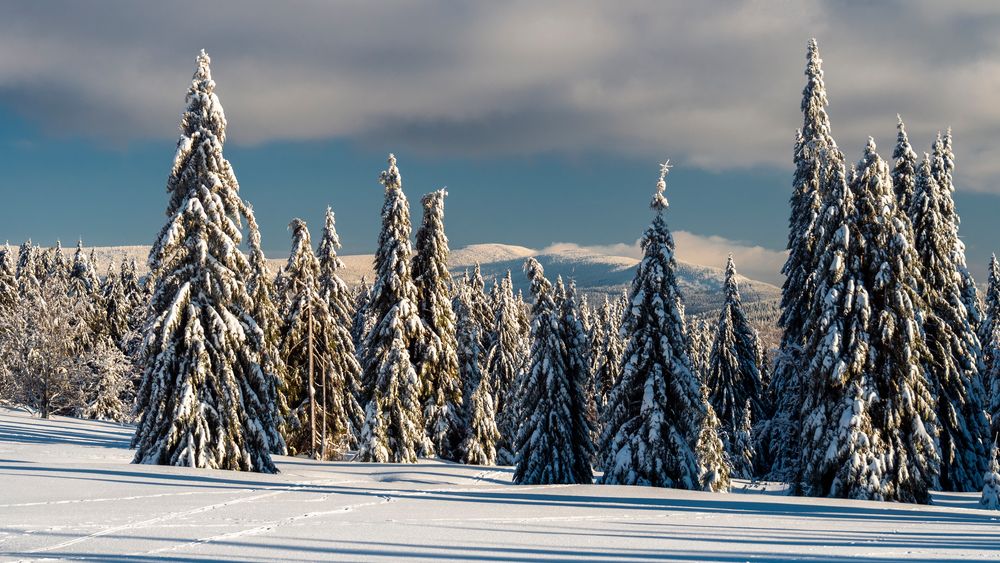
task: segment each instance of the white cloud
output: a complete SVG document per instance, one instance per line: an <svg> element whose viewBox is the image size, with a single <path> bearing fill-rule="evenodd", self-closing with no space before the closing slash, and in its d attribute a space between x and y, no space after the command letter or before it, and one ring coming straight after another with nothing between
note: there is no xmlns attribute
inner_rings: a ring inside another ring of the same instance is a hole
<svg viewBox="0 0 1000 563"><path fill-rule="evenodd" d="M727 258L731 253L740 274L748 278L766 282L780 286L783 280L780 271L786 259L786 252L763 247L714 235L704 236L685 231L673 231L675 243L675 257L681 261L699 265L717 268L724 268ZM621 243L602 245L583 245L562 242L552 244L540 252L584 251L607 256L621 256L639 260L643 256L639 240L631 244Z"/></svg>
<svg viewBox="0 0 1000 563"><path fill-rule="evenodd" d="M12 107L59 135L85 135L110 143L176 136L176 122L196 51L205 46L214 57L219 90L231 122L230 139L239 143L338 138L440 154L533 154L541 152L610 151L657 158L668 153L679 163L714 169L767 165L789 166L792 133L800 123L799 104L806 39L817 36L824 56L834 134L848 155L857 156L868 135L874 135L888 156L897 112L903 113L918 148L927 148L936 129L955 127L960 189L999 190L1000 108L994 97L1000 85L1000 42L996 35L1000 4L983 2L804 0L798 3L757 0L702 2L640 0L617 2L585 1L458 3L442 0L424 3L297 0L278 3L235 0L147 3L119 0L98 3L63 1L6 4L0 26L0 106Z"/></svg>

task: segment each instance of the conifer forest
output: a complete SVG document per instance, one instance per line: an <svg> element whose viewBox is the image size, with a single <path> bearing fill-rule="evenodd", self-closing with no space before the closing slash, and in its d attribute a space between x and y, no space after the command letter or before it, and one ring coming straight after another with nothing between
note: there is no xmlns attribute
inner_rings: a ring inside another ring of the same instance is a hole
<svg viewBox="0 0 1000 563"><path fill-rule="evenodd" d="M545 521L549 503L586 521L589 508L687 513L718 503L719 513L768 518L813 518L810 507L905 528L920 518L970 539L973 548L999 557L1000 482L1000 262L993 256L986 279L972 279L954 198L958 131L944 128L933 138L912 138L898 115L894 146L877 146L872 137L849 148L836 143L819 45L811 39L805 49L800 126L789 143L787 250L779 296L769 309L751 300L733 254L720 268L716 305L693 314L681 283L671 220L671 174L683 164L649 162L646 222L633 225L642 252L625 287L595 293L529 255L502 274L450 266L448 189L407 194L407 153L387 154L383 170L370 170L371 188L384 194L372 271L361 283L345 278L338 230L335 199L319 225L288 216L288 239L266 244L289 249L278 268L265 248L252 204L241 195L237 170L226 157L227 121L209 54L201 50L186 88L176 147L166 180L163 223L150 231L147 263L127 257L101 261L81 240L74 249L31 240L0 248L0 482L0 489L19 487L9 445L57 424L79 425L80 436L54 443L115 448L117 479L156 481L143 511L174 492L158 474L193 483L207 475L205 507L172 504L171 514L224 513L231 503L267 497L276 518L239 529L199 530L181 547L136 539L121 549L143 562L180 548L185 562L203 546L230 545L237 559L266 560L244 541L332 514L360 513L373 505L385 518L426 518L419 512L388 512L389 503L435 499L460 512L488 496L506 516L478 530L505 529L526 515ZM135 531L126 522L32 543L17 531L29 501L0 493L0 557L115 560L110 551L87 552L87 545ZM380 559L386 538L358 523L370 543L290 552L289 559ZM612 553L515 547L478 554L484 560L611 560ZM733 560L720 552L657 554L668 532L615 560ZM105 491L107 483L80 504L113 504L142 493ZM476 559L474 552L416 552L414 559ZM58 447L25 463L65 462ZM322 498L352 494L344 507L324 508ZM222 482L248 496L233 499L211 489ZM602 523L579 533L599 547ZM749 560L793 559L774 550ZM174 517L143 512L143 523ZM101 432L113 432L107 443L89 442ZM325 528L341 540L347 526ZM912 540L914 548L949 549Z"/></svg>

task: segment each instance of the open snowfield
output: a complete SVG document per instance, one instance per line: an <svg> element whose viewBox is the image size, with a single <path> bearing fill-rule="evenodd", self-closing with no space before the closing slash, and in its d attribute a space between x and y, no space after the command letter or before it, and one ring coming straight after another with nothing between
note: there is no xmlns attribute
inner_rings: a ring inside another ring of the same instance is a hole
<svg viewBox="0 0 1000 563"><path fill-rule="evenodd" d="M279 476L129 464L131 428L109 423L62 418L41 420L20 412L0 409L0 558L7 560L84 559L108 561L291 561L295 560L464 561L777 561L796 560L819 561L1000 561L1000 513L976 509L977 494L937 494L934 506L924 506L784 497L779 490L717 494L618 486L512 486L510 468L484 468L429 461L413 466L317 462L294 458L278 458Z"/></svg>

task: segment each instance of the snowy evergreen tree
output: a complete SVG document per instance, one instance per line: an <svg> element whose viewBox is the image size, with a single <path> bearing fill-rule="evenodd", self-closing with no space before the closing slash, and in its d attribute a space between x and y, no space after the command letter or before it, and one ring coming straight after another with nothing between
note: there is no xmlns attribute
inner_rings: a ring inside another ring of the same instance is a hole
<svg viewBox="0 0 1000 563"><path fill-rule="evenodd" d="M941 485L945 490L970 492L981 490L981 480L988 462L988 423L984 411L980 373L981 351L979 342L971 321L971 316L964 303L962 281L955 255L960 244L957 237L956 218L950 193L939 184L938 178L947 176L943 143L939 140L935 145L935 155L932 162L926 155L918 171L916 188L910 212L913 224L916 251L919 255L924 286L922 293L927 305L925 323L926 340L930 350L925 368L937 401L941 463Z"/></svg>
<svg viewBox="0 0 1000 563"><path fill-rule="evenodd" d="M497 450L496 445L500 438L500 433L497 427L491 381L490 377L482 377L468 400L467 409L467 434L460 447L463 463L474 465L495 465L497 460ZM479 340L477 334L475 340Z"/></svg>
<svg viewBox="0 0 1000 563"><path fill-rule="evenodd" d="M987 394L991 395L998 391L994 385L995 381L989 374L998 375L992 368L1000 358L1000 263L993 254L988 267L988 281L986 293L984 297L984 308L982 321L980 325L979 336L982 348L984 364L988 370L984 378L984 386ZM1000 422L997 417L993 417L994 429Z"/></svg>
<svg viewBox="0 0 1000 563"><path fill-rule="evenodd" d="M131 362L109 337L103 337L98 342L90 359L90 368L95 377L88 387L86 407L82 413L86 418L119 422L130 422L133 410L134 388L131 378L133 366Z"/></svg>
<svg viewBox="0 0 1000 563"><path fill-rule="evenodd" d="M734 263L731 255L727 261L724 288L726 298L719 319L705 379L710 401L720 421L723 440L729 459L733 461L733 475L742 478L751 478L753 473L753 457L751 451L735 449L737 436L746 420L761 420L766 412L763 396L762 360L763 356L758 335L747 319L740 296ZM749 414L742 411L748 404L752 410Z"/></svg>
<svg viewBox="0 0 1000 563"><path fill-rule="evenodd" d="M953 235L955 243L951 256L954 267L959 276L962 302L965 306L968 322L974 331L978 331L982 318L981 305L976 284L967 266L965 254L965 246L958 234L960 220L955 208L952 194L955 190L953 179L955 167L955 157L952 146L952 132L949 127L940 144L940 148L936 144L932 172L937 179L942 193L943 210L947 210L947 213L943 213L948 229L954 231Z"/></svg>
<svg viewBox="0 0 1000 563"><path fill-rule="evenodd" d="M984 509L993 510L1000 510L1000 461L998 461L998 449L995 441L991 452L992 456L988 472L984 476L984 484L980 500L980 504Z"/></svg>
<svg viewBox="0 0 1000 563"><path fill-rule="evenodd" d="M433 453L444 459L457 460L462 456L460 445L463 438L462 383L459 372L458 345L456 333L456 316L450 298L451 275L448 269L449 246L444 227L444 202L447 192L442 189L425 195L422 199L423 219L416 236L416 251L412 266L414 283L417 289L419 315L428 328L427 345L417 363L417 371L422 383L421 399L426 433L430 438ZM480 358L476 356L477 368Z"/></svg>
<svg viewBox="0 0 1000 563"><path fill-rule="evenodd" d="M357 357L361 360L364 352L363 348L369 334L375 323L376 319L372 316L368 306L371 296L371 286L367 283L367 278L363 277L358 287L354 292L353 315L351 329L351 335ZM361 386L363 399L365 390L363 381Z"/></svg>
<svg viewBox="0 0 1000 563"><path fill-rule="evenodd" d="M473 294L476 290L467 281L455 284L452 306L456 319L456 343L460 392L463 399L463 436L465 433L464 424L468 422L469 404L471 397L484 375L483 368L486 363L486 354L483 347L482 338L482 331L476 315Z"/></svg>
<svg viewBox="0 0 1000 563"><path fill-rule="evenodd" d="M424 447L425 435L419 394L420 382L411 358L420 358L419 344L425 340L425 328L419 316L417 305L417 291L410 274L411 251L410 240L411 226L408 207L395 157L390 154L388 169L381 174L380 180L385 188L385 200L382 210L382 225L375 260L376 279L366 308L375 321L362 350L363 381L366 393L366 416L356 460L370 462L412 463L416 461L417 452Z"/></svg>
<svg viewBox="0 0 1000 563"><path fill-rule="evenodd" d="M17 281L14 268L12 251L9 245L5 245L4 249L0 249L0 319L7 315L12 314L17 308L20 302L17 286Z"/></svg>
<svg viewBox="0 0 1000 563"><path fill-rule="evenodd" d="M319 288L320 266L312 247L307 225L300 219L294 219L289 226L293 234L292 250L284 270L283 325L281 339L281 355L285 365L285 379L279 392L282 397L280 404L287 406L282 427L285 442L291 455L304 453L322 459L334 458L347 449L353 440L351 413L360 411L353 394L346 387L342 360L344 356L337 351L338 334L345 337ZM350 355L351 367L356 360Z"/></svg>
<svg viewBox="0 0 1000 563"><path fill-rule="evenodd" d="M105 317L104 322L105 329L109 337L122 351L126 350L125 344L130 332L130 324L132 316L131 303L126 294L121 275L115 272L112 264L109 264L108 270L102 285L101 291Z"/></svg>
<svg viewBox="0 0 1000 563"><path fill-rule="evenodd" d="M593 478L590 455L591 447L580 441L590 441L589 428L584 422L586 414L575 399L575 383L567 365L566 344L561 326L560 304L556 302L554 288L545 277L542 265L532 258L525 261L525 272L531 283L533 298L531 330L532 340L530 367L521 389L519 409L522 419L517 438L515 467L513 481L517 484L590 484Z"/></svg>
<svg viewBox="0 0 1000 563"><path fill-rule="evenodd" d="M596 343L597 347L594 373L596 406L599 414L603 415L609 397L620 375L625 343L621 336L621 313L613 303L605 296L604 301L598 312L599 323L602 327L600 341Z"/></svg>
<svg viewBox="0 0 1000 563"><path fill-rule="evenodd" d="M41 282L37 276L37 257L38 253L36 248L32 244L30 239L23 243L19 248L18 257L15 272L18 284L18 293L23 297L30 297L37 294L40 288Z"/></svg>
<svg viewBox="0 0 1000 563"><path fill-rule="evenodd" d="M866 288L871 317L867 331L869 350L866 371L874 392L867 407L879 436L877 451L885 465L881 495L886 500L926 503L930 500L929 491L936 486L940 463L936 448L936 420L933 397L922 369L922 360L929 353L923 338L919 261L914 248L910 222L896 204L896 195L887 164L878 156L873 139L869 138L865 153L858 165L851 187L855 202L854 222L859 234L862 280Z"/></svg>
<svg viewBox="0 0 1000 563"><path fill-rule="evenodd" d="M494 332L496 336L493 347L489 351L486 368L494 393L494 406L500 435L497 445L497 461L504 465L513 464L515 459L515 444L520 418L518 407L518 392L517 385L525 368L525 338L521 332L520 317L521 305L514 296L511 276L509 270L505 277L498 282L497 297L494 314Z"/></svg>
<svg viewBox="0 0 1000 563"><path fill-rule="evenodd" d="M809 359L801 353L807 337L805 326L810 322L804 317L810 309L815 285L814 276L817 239L815 224L825 196L825 187L832 172L824 154L838 149L830 130L830 121L825 108L828 104L817 43L813 38L808 47L805 85L801 106L804 117L803 125L797 135L794 150L795 171L789 224L788 257L782 269L785 279L782 289L780 325L783 331L771 387L776 410L761 454L771 461L772 476L777 479L789 479L796 472L799 450L801 376Z"/></svg>
<svg viewBox="0 0 1000 563"><path fill-rule="evenodd" d="M254 377L246 382L249 388L245 392L257 395L259 403L267 409L263 415L267 421L265 426L272 454L287 455L287 447L281 432L282 413L288 412L288 405L283 403L279 390L284 384L287 372L280 348L283 319L275 301L275 290L267 264L267 260L261 246L260 231L251 208L248 204L247 211L250 276L249 281L249 293L252 303L251 315L261 331L261 345L260 372L254 372ZM133 295L140 296L141 292L134 280L128 280ZM134 278L134 264L132 273L129 277Z"/></svg>
<svg viewBox="0 0 1000 563"><path fill-rule="evenodd" d="M686 333L684 311L675 275L674 241L663 216L668 204L664 192L668 165L663 164L651 206L656 216L641 241L644 256L638 266L629 295L630 307L624 319L622 333L628 337L621 376L613 390L605 412L603 443L605 447L603 483L717 490L728 489L728 467L715 465L722 458L721 445L713 424L714 417L689 357L689 343Z"/></svg>
<svg viewBox="0 0 1000 563"><path fill-rule="evenodd" d="M263 335L250 313L253 306L244 281L252 276L249 263L240 250L242 218L246 213L233 170L223 155L226 120L211 77L209 56L201 52L186 100L187 106L181 120L181 134L167 186L169 201L166 212L168 219L152 247L149 261L154 287L143 353L144 373L136 404L141 417L133 442L136 463L183 465L192 467L275 472L269 451L268 406L259 402L260 398L246 393L247 381L259 377Z"/></svg>
<svg viewBox="0 0 1000 563"><path fill-rule="evenodd" d="M500 432L497 428L496 415L493 406L493 388L489 376L481 372L480 367L477 363L466 368L473 376L474 384L465 400L465 425L466 435L460 446L462 462L472 465L496 465L497 455L496 443L500 438ZM481 347L479 334L474 328L469 335L466 345L474 349L467 357L474 362L482 355L477 348Z"/></svg>
<svg viewBox="0 0 1000 563"><path fill-rule="evenodd" d="M824 207L816 226L818 260L815 294L809 315L811 322L804 333L810 336L803 351L809 363L802 379L803 397L801 405L801 466L797 485L805 495L876 500L882 499L883 462L877 456L877 435L868 406L871 395L875 392L865 370L869 349L867 329L871 314L868 294L865 287L860 256L863 243L855 223L855 197L846 184L842 154L833 149L827 156L835 173L829 181Z"/></svg>
<svg viewBox="0 0 1000 563"><path fill-rule="evenodd" d="M358 360L351 330L353 322L354 309L353 298L347 285L340 277L338 273L345 266L336 254L341 244L336 230L333 210L328 206L326 213L323 235L318 249L319 271L319 293L328 306L333 318L331 341L333 369L343 381L344 394L343 407L350 422L349 442L352 447L357 445L364 422L364 411L360 404L363 395L361 383L361 367Z"/></svg>
<svg viewBox="0 0 1000 563"><path fill-rule="evenodd" d="M77 248L75 252L70 270L69 281L69 288L71 293L78 296L83 296L92 295L98 291L100 287L100 279L93 264L88 256L83 249L82 241L78 241Z"/></svg>
<svg viewBox="0 0 1000 563"><path fill-rule="evenodd" d="M897 115L898 122L897 127L897 143L893 151L894 166L892 173L892 181L898 209L909 218L908 214L912 201L916 183L916 171L919 164L919 160L910 143L901 117Z"/></svg>
<svg viewBox="0 0 1000 563"><path fill-rule="evenodd" d="M51 251L51 255L46 264L40 265L40 269L44 269L46 273L43 279L52 280L56 283L66 283L72 269L71 265L67 261L60 241L57 240L56 245Z"/></svg>
<svg viewBox="0 0 1000 563"><path fill-rule="evenodd" d="M591 356L589 336L584 319L584 304L577 301L575 283L571 281L569 286L565 287L561 277L558 277L555 289L555 298L560 314L559 324L567 372L571 385L570 389L571 411L574 415L573 427L574 431L585 433L585 436L574 436L573 446L578 450L575 456L580 457L586 456L593 462L597 462L594 443L601 438L597 433L597 413L595 399L596 394L591 366Z"/></svg>

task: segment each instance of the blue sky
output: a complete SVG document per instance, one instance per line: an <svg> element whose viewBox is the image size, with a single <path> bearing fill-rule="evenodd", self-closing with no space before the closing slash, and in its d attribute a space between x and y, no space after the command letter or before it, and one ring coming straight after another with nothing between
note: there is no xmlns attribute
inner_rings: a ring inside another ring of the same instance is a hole
<svg viewBox="0 0 1000 563"><path fill-rule="evenodd" d="M0 2L0 240L68 243L80 236L89 245L148 244L163 223L164 187L194 57L202 46L213 56L213 71L230 126L226 153L236 169L243 195L254 204L268 251L278 256L288 248L287 222L298 215L317 228L326 205L334 206L345 253L371 252L375 241L382 193L375 181L389 151L396 152L416 222L419 218L419 194L447 185L447 224L452 246L497 241L539 248L569 242L629 254L649 219L648 203L660 161L669 157L675 166L667 182L680 257L720 267L727 251L735 250L742 271L774 282L786 236L792 135L798 125L806 40L814 34L821 41L834 135L851 160L858 157L867 135L874 135L884 156L890 156L897 111L903 114L918 152L927 148L936 129L954 126L958 165L956 198L971 264L977 274L1000 239L995 216L1000 207L1000 104L995 103L1000 63L1000 44L994 40L1000 12L979 3L809 1L798 3L741 2L505 3L498 5L392 2L367 7L351 2L232 2Z"/></svg>

